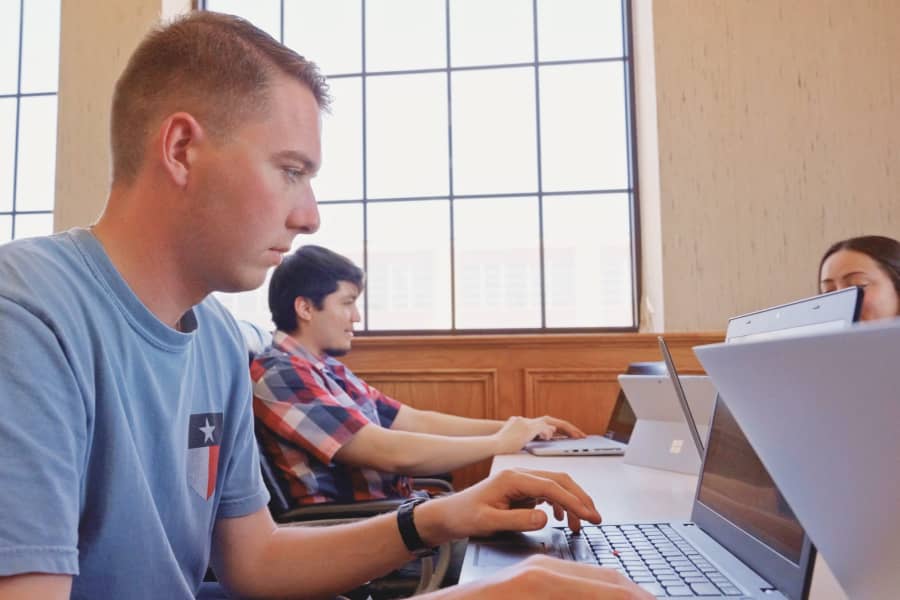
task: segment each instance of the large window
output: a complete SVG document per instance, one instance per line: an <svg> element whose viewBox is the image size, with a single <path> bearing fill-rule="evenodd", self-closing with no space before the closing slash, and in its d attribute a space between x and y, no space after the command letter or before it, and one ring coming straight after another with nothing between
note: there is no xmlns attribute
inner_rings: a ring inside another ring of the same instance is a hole
<svg viewBox="0 0 900 600"><path fill-rule="evenodd" d="M20 238L51 233L53 222L55 173L60 0L0 0L0 243Z"/></svg>
<svg viewBox="0 0 900 600"><path fill-rule="evenodd" d="M241 15L317 63L328 77L334 102L323 123L323 166L315 185L323 225L316 235L298 237L294 244L318 243L348 256L367 270L367 289L362 301L364 331L513 331L629 329L636 328L636 204L633 165L629 0L228 0L207 0L206 8ZM239 317L269 325L265 286L260 291L221 296Z"/></svg>

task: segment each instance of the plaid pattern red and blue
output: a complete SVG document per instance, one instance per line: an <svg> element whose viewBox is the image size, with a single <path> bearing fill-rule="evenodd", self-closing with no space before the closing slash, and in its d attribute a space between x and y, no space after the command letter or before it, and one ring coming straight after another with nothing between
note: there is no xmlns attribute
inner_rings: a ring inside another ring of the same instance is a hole
<svg viewBox="0 0 900 600"><path fill-rule="evenodd" d="M345 365L332 357L321 359L308 352L284 332L276 331L273 336L273 344L251 362L250 370L254 385L253 405L260 443L287 486L286 492L299 505L405 497L411 494L409 477L333 462L334 455L363 427L372 424L389 429L401 406L399 402L383 394L354 375Z"/></svg>

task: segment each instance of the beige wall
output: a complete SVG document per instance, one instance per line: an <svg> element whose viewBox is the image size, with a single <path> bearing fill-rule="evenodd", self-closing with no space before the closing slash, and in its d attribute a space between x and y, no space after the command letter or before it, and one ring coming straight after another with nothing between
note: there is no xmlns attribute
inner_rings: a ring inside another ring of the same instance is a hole
<svg viewBox="0 0 900 600"><path fill-rule="evenodd" d="M190 0L62 0L61 14L57 149L54 230L59 231L75 226L85 226L94 222L104 206L109 186L109 109L114 83L134 48L147 31L161 18L184 12L190 8Z"/></svg>
<svg viewBox="0 0 900 600"><path fill-rule="evenodd" d="M678 331L722 328L727 316L815 293L818 261L826 246L837 239L867 233L900 236L900 4L892 0L655 0L652 4L658 144L658 199L662 252L662 269L644 269L647 278L660 273L662 278L644 285L649 294L659 287L663 289L665 330ZM642 137L655 134L644 113ZM641 176L655 169L641 163ZM653 251L644 254L644 260L653 260Z"/></svg>

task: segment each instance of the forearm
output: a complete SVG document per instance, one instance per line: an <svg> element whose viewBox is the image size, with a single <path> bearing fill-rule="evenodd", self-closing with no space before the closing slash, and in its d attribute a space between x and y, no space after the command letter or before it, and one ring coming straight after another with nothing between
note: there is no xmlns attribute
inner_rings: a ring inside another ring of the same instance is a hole
<svg viewBox="0 0 900 600"><path fill-rule="evenodd" d="M373 468L383 471L414 476L446 472L491 457L499 451L501 441L497 435L454 437L388 430L374 426L367 426L358 432L334 457L334 461Z"/></svg>
<svg viewBox="0 0 900 600"><path fill-rule="evenodd" d="M419 410L404 406L391 429L438 435L451 436L469 436L490 435L500 430L505 422L497 420L469 418L432 411Z"/></svg>
<svg viewBox="0 0 900 600"><path fill-rule="evenodd" d="M305 526L291 527L276 527L250 552L237 552L238 558L231 561L226 560L216 572L230 590L248 598L328 598L359 586L365 582L387 573L412 559L400 537L395 514L393 513L344 525L324 527ZM236 544L246 545L247 536L236 536Z"/></svg>

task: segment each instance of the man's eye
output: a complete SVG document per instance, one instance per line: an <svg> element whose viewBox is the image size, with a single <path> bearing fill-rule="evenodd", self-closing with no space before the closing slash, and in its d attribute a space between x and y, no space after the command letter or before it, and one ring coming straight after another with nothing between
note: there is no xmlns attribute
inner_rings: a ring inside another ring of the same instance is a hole
<svg viewBox="0 0 900 600"><path fill-rule="evenodd" d="M289 181L294 182L298 181L303 175L303 171L292 167L284 167L283 171L285 175Z"/></svg>

